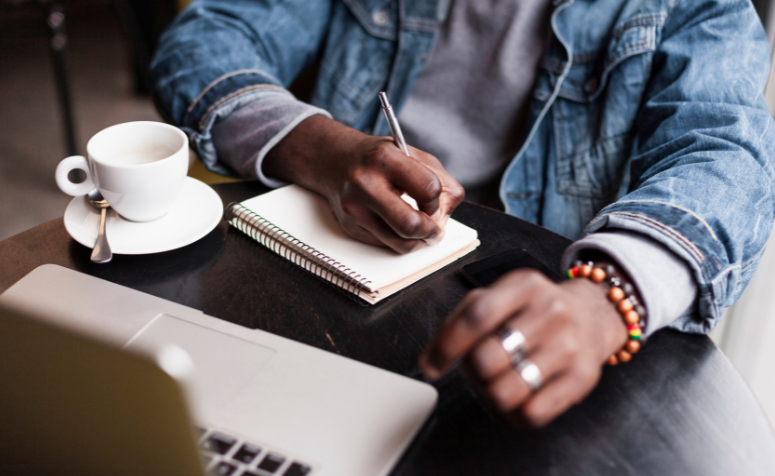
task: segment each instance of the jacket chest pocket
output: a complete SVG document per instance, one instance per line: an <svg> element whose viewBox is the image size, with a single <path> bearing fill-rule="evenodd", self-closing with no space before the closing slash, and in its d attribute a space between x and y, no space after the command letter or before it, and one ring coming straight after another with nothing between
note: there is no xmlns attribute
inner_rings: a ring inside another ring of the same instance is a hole
<svg viewBox="0 0 775 476"><path fill-rule="evenodd" d="M616 199L631 154L637 113L642 100L656 44L657 28L665 19L660 15L644 15L631 20L613 32L612 38L605 48L596 52L576 54L570 71L562 84L557 98L552 107L552 115L554 135L552 144L556 160L557 187L559 193L599 199L599 208Z"/></svg>
<svg viewBox="0 0 775 476"><path fill-rule="evenodd" d="M398 14L395 0L345 0L335 4L328 36L323 54L312 103L327 110L338 120L354 127L361 117L367 104L376 103L379 90L386 84L397 45L397 34Z"/></svg>

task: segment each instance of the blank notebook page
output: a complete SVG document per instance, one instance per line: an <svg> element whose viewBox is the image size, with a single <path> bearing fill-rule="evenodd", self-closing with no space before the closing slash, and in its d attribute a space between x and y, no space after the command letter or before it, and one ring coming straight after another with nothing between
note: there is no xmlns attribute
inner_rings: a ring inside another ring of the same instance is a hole
<svg viewBox="0 0 775 476"><path fill-rule="evenodd" d="M312 247L372 282L366 287L371 291L390 285L447 257L466 247L477 239L477 231L452 219L447 222L445 239L437 246L427 246L408 254L402 255L388 248L377 247L363 243L349 236L341 227L331 211L326 200L320 196L298 186L290 185L244 201L242 205L259 215L307 245Z"/></svg>

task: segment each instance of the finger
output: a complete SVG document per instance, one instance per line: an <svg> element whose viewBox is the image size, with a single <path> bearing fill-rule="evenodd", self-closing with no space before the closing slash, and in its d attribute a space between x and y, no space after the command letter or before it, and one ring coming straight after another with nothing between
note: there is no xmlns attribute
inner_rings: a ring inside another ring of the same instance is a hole
<svg viewBox="0 0 775 476"><path fill-rule="evenodd" d="M439 200L439 206L436 212L430 215L443 229L448 218L454 210L465 199L465 192L463 188L446 170L436 157L423 151L409 147L412 154L420 163L434 172L441 182L442 190Z"/></svg>
<svg viewBox="0 0 775 476"><path fill-rule="evenodd" d="M380 216L365 206L351 208L344 211L347 217L346 221L351 223L349 228L345 227L346 231L356 238L361 239L360 235L366 235L369 237L373 237L374 241L368 241L366 243L387 246L400 253L405 254L420 248L426 246L424 241L416 239L406 239L400 236L389 226L384 221ZM353 230L353 224L358 228Z"/></svg>
<svg viewBox="0 0 775 476"><path fill-rule="evenodd" d="M377 178L371 178L364 181L368 186L367 196L368 206L381 217L388 226L400 237L406 239L418 239L430 241L434 239L441 233L441 227L426 214L416 210L400 197L399 193L387 182Z"/></svg>
<svg viewBox="0 0 775 476"><path fill-rule="evenodd" d="M530 397L532 391L529 386L515 370L510 370L485 385L484 390L487 397L501 412L506 413L516 408Z"/></svg>
<svg viewBox="0 0 775 476"><path fill-rule="evenodd" d="M335 212L335 214L340 222L340 224L345 232L354 238L365 243L376 246L385 247L385 243L370 232L358 224L353 218L348 215Z"/></svg>
<svg viewBox="0 0 775 476"><path fill-rule="evenodd" d="M476 374L483 380L488 395L496 406L503 412L511 411L523 403L524 399L522 394L511 390L514 386L510 374L514 374L522 378L519 369L514 367L509 358L506 363L502 359L483 361L474 353L471 358L471 366ZM565 345L567 339L562 334L554 336L546 342L542 343L541 347L527 357L532 363L538 367L544 385L566 372L572 366L578 364L574 361L576 354L576 350Z"/></svg>
<svg viewBox="0 0 775 476"><path fill-rule="evenodd" d="M519 317L508 322L503 328L519 330L523 334L525 341L522 347L524 353L535 363L540 363L539 368L545 371L544 378L550 377L564 368L581 353L581 345L572 328L562 324L562 318L554 317L546 303L538 303L523 312ZM512 358L504 348L500 335L492 335L479 343L468 356L472 370L483 380L490 380L510 369L513 365Z"/></svg>
<svg viewBox="0 0 775 476"><path fill-rule="evenodd" d="M512 368L512 360L510 356L503 347L500 337L492 336L484 340L474 348L474 349L466 358L466 366L476 379L483 384L493 379Z"/></svg>
<svg viewBox="0 0 775 476"><path fill-rule="evenodd" d="M527 423L534 427L543 427L589 394L596 385L599 380L601 372L601 367L593 362L573 366L572 370L564 373L547 384L525 402L521 410L522 415Z"/></svg>
<svg viewBox="0 0 775 476"><path fill-rule="evenodd" d="M385 174L386 178L398 189L406 193L416 201L419 210L430 216L439 211L439 200L443 189L442 184L436 172L413 158L407 157L401 152L390 154L391 160Z"/></svg>
<svg viewBox="0 0 775 476"><path fill-rule="evenodd" d="M475 344L499 327L509 318L523 309L535 297L537 288L553 284L534 270L517 270L506 275L489 288L471 291L456 308L445 322L436 338L420 361L421 368L430 379L438 378L444 373L461 357L472 349Z"/></svg>

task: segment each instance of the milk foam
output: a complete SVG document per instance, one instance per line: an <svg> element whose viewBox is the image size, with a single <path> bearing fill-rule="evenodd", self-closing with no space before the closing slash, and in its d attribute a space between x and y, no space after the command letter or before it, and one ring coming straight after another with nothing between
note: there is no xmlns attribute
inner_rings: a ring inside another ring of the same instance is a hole
<svg viewBox="0 0 775 476"><path fill-rule="evenodd" d="M102 159L101 161L108 164L121 165L137 165L151 163L171 156L176 151L164 145L155 143L147 146L141 150L116 154L112 157Z"/></svg>

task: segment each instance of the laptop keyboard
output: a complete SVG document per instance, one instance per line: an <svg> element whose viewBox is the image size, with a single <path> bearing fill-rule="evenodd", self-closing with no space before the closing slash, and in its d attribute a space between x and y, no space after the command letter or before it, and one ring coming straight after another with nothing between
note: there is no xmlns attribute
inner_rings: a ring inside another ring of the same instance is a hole
<svg viewBox="0 0 775 476"><path fill-rule="evenodd" d="M197 427L201 447L208 473L215 476L312 476L312 469L310 465L289 458L277 452L226 434L220 431L210 431Z"/></svg>

